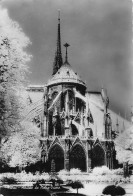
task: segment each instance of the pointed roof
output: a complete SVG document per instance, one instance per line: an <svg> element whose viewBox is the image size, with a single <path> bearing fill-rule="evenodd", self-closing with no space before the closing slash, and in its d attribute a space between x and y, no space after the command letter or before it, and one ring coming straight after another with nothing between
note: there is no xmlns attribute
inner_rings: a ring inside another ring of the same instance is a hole
<svg viewBox="0 0 133 196"><path fill-rule="evenodd" d="M62 145L61 144L59 140L58 137L56 137L51 146L51 147L56 144Z"/></svg>
<svg viewBox="0 0 133 196"><path fill-rule="evenodd" d="M58 25L57 40L57 48L55 53L55 57L53 67L53 74L51 75L55 75L58 70L59 68L60 70L60 66L61 67L63 63L61 49L61 41L60 26L60 10L58 13Z"/></svg>
<svg viewBox="0 0 133 196"><path fill-rule="evenodd" d="M64 83L70 83L79 84L85 87L86 89L86 86L84 82L82 80L79 75L72 70L71 66L68 62L67 48L70 46L68 43L64 44L65 48L66 46L66 55L64 65L63 63L61 49L61 43L60 26L60 13L59 11L58 20L58 28L57 45L57 50L55 54L55 59L53 67L53 78L48 81L47 86L52 86Z"/></svg>
<svg viewBox="0 0 133 196"><path fill-rule="evenodd" d="M93 144L93 147L97 145L101 146L103 148L101 143L99 139L97 137Z"/></svg>
<svg viewBox="0 0 133 196"><path fill-rule="evenodd" d="M61 67L52 78L48 81L47 86L54 86L60 84L66 83L73 84L71 83L76 84L78 84L84 86L86 89L86 85L85 82L83 82L79 75L75 72L73 70L70 65L66 64L63 64Z"/></svg>

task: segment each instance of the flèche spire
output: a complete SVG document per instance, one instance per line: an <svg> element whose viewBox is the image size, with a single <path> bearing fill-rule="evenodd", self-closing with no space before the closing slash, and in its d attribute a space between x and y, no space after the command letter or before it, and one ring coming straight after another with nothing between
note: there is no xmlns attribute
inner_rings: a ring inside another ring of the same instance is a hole
<svg viewBox="0 0 133 196"><path fill-rule="evenodd" d="M60 70L60 66L61 67L63 63L61 49L61 40L60 25L60 9L58 12L58 25L57 40L57 48L55 53L55 57L53 67L53 74L51 75L55 75L58 70L59 68Z"/></svg>
<svg viewBox="0 0 133 196"><path fill-rule="evenodd" d="M67 43L65 43L64 46L66 49L66 53L65 60L64 64L68 64L69 66L68 59L68 54L67 49L70 45Z"/></svg>

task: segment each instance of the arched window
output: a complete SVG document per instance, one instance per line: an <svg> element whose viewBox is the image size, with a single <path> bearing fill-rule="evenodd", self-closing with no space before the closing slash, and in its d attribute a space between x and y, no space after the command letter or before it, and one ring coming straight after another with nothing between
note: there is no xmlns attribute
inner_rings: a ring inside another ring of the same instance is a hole
<svg viewBox="0 0 133 196"><path fill-rule="evenodd" d="M95 146L94 147L92 150L92 167L94 168L95 167L99 167L103 165L105 165L105 153L103 148L98 144Z"/></svg>
<svg viewBox="0 0 133 196"><path fill-rule="evenodd" d="M70 152L70 168L78 168L83 171L86 171L86 154L84 148L79 144L77 144L73 146Z"/></svg>
<svg viewBox="0 0 133 196"><path fill-rule="evenodd" d="M78 135L78 131L77 127L73 124L71 124L72 135Z"/></svg>
<svg viewBox="0 0 133 196"><path fill-rule="evenodd" d="M85 104L81 99L77 98L76 99L76 111L81 111L85 109Z"/></svg>
<svg viewBox="0 0 133 196"><path fill-rule="evenodd" d="M68 94L68 102L69 100L68 105L69 110L72 110L75 103L75 99L74 92L70 89L67 90L63 93L62 94L61 103L62 109L65 108L66 101L66 97Z"/></svg>
<svg viewBox="0 0 133 196"><path fill-rule="evenodd" d="M49 166L50 166L49 170L51 171L52 167L51 169L52 165L51 165L53 161L55 165L55 171L57 172L63 169L64 167L64 153L63 148L58 144L56 144L52 146L49 151L48 156Z"/></svg>
<svg viewBox="0 0 133 196"><path fill-rule="evenodd" d="M60 117L59 114L56 118L55 132L55 135L62 135L62 126Z"/></svg>

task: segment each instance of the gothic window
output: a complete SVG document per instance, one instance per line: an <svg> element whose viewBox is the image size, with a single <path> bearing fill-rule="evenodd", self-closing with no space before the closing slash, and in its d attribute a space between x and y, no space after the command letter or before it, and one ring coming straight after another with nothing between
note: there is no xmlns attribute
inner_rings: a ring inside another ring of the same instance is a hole
<svg viewBox="0 0 133 196"><path fill-rule="evenodd" d="M65 94L63 92L61 95L61 111L62 111L64 107L65 110Z"/></svg>
<svg viewBox="0 0 133 196"><path fill-rule="evenodd" d="M49 135L53 135L53 123L52 119L53 113L51 111L48 116L48 131Z"/></svg>
<svg viewBox="0 0 133 196"><path fill-rule="evenodd" d="M72 135L78 135L78 131L77 127L73 124L71 124L71 127Z"/></svg>
<svg viewBox="0 0 133 196"><path fill-rule="evenodd" d="M83 171L86 171L86 154L83 147L79 144L77 144L73 146L70 152L70 168L78 168Z"/></svg>
<svg viewBox="0 0 133 196"><path fill-rule="evenodd" d="M55 130L55 134L58 135L62 135L62 131L61 127L62 129L61 124L61 120L59 115L55 118L57 118L56 121Z"/></svg>
<svg viewBox="0 0 133 196"><path fill-rule="evenodd" d="M75 103L75 99L74 94L72 90L69 89L63 93L62 96L62 109L65 108L65 103L67 94L68 92L68 106L69 110L72 110Z"/></svg>
<svg viewBox="0 0 133 196"><path fill-rule="evenodd" d="M51 163L54 159L55 167L55 171L57 172L63 169L64 167L64 153L63 148L58 144L54 144L56 145L52 146L49 152L48 156L49 166L51 166Z"/></svg>
<svg viewBox="0 0 133 196"><path fill-rule="evenodd" d="M99 167L103 165L105 165L105 153L102 147L98 144L95 146L94 147L92 150L92 167L94 168L95 167Z"/></svg>
<svg viewBox="0 0 133 196"><path fill-rule="evenodd" d="M69 95L69 110L72 110L73 109L74 101L74 93L72 91L68 91Z"/></svg>
<svg viewBox="0 0 133 196"><path fill-rule="evenodd" d="M89 138L93 138L93 132L91 128L89 128L88 131L88 136Z"/></svg>
<svg viewBox="0 0 133 196"><path fill-rule="evenodd" d="M78 111L84 111L85 107L85 103L81 100L82 99L76 98L76 111L80 110Z"/></svg>
<svg viewBox="0 0 133 196"><path fill-rule="evenodd" d="M65 119L61 119L61 132L63 136L65 133L64 129L65 131Z"/></svg>

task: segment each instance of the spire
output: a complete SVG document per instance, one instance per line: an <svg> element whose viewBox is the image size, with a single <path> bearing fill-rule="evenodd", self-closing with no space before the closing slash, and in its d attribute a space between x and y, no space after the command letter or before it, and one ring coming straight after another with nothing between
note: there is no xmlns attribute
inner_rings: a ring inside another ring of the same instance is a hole
<svg viewBox="0 0 133 196"><path fill-rule="evenodd" d="M61 67L63 63L61 49L61 42L60 27L60 11L58 11L58 25L57 40L57 47L56 51L55 56L53 67L53 74L52 75L56 74L56 73L60 67Z"/></svg>
<svg viewBox="0 0 133 196"><path fill-rule="evenodd" d="M65 60L64 64L70 64L68 62L68 58L67 49L70 45L67 43L65 43L64 46L66 49L66 53Z"/></svg>

